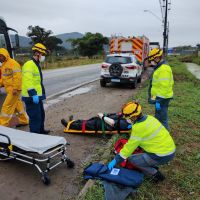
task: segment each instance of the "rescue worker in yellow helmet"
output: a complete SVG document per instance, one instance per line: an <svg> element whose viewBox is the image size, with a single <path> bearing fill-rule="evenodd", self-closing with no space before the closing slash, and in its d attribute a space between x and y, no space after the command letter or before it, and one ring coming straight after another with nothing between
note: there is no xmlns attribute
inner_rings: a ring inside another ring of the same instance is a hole
<svg viewBox="0 0 200 200"><path fill-rule="evenodd" d="M37 43L32 47L33 55L32 59L28 61L23 65L22 70L22 100L25 102L26 106L26 111L29 117L29 121L30 132L38 133L43 134L47 134L51 131L44 129L45 113L43 104L43 100L46 99L45 90L44 86L43 85L43 77L40 62L44 62L45 58L45 55L47 55L47 51L46 47L42 44L41 43Z"/></svg>
<svg viewBox="0 0 200 200"><path fill-rule="evenodd" d="M172 71L170 66L163 60L162 55L163 57L163 52L161 49L155 48L150 51L148 59L151 64L154 68L150 81L148 93L148 100L150 104L155 104L155 117L162 123L165 128L169 130L168 121L168 108L170 101L173 97L173 87L174 83Z"/></svg>
<svg viewBox="0 0 200 200"><path fill-rule="evenodd" d="M16 114L19 123L18 126L23 125L27 125L29 121L24 109L24 106L21 100L20 101L22 78L21 67L18 62L11 58L8 52L5 48L0 48L0 62L1 74L0 87L4 86L6 91L7 95L2 107L1 112L0 121L0 125L7 126L9 126L9 122L11 121L13 114Z"/></svg>
<svg viewBox="0 0 200 200"><path fill-rule="evenodd" d="M130 162L146 175L150 176L154 182L162 181L166 178L164 176L158 169L158 165L162 165L167 163L173 159L175 154L175 145L173 140L166 128L155 118L149 115L143 115L141 105L138 103L133 102L129 102L123 106L122 111L123 116L129 121L133 124L130 137L128 141L121 150L119 154L117 154L113 160L108 164L108 167L111 171L115 165L122 162L128 158L129 162ZM144 153L136 154L132 154L137 147L143 148Z"/></svg>

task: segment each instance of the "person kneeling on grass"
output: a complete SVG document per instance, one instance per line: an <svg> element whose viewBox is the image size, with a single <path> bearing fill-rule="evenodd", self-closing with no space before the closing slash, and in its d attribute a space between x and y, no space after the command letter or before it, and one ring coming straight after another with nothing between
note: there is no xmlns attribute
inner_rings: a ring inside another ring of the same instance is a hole
<svg viewBox="0 0 200 200"><path fill-rule="evenodd" d="M158 170L158 166L161 165L166 164L174 158L176 148L173 140L168 131L155 117L148 115L142 115L142 109L140 104L136 102L129 102L123 106L122 111L123 116L130 122L133 123L130 137L128 141L121 150L115 157L108 165L109 170L112 170L115 166L115 165L120 163L127 159L143 173L148 176L150 176L152 180L156 183L165 179L165 176ZM138 146L144 150L144 153L136 154L131 155Z"/></svg>

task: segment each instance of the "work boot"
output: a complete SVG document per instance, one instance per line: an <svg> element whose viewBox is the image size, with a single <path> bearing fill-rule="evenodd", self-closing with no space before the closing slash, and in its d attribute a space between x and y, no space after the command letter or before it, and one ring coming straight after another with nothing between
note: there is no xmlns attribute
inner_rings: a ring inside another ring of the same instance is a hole
<svg viewBox="0 0 200 200"><path fill-rule="evenodd" d="M156 174L155 174L151 177L151 181L155 183L161 182L165 180L165 176L159 171L157 171Z"/></svg>
<svg viewBox="0 0 200 200"><path fill-rule="evenodd" d="M18 124L17 123L16 128L26 126L29 124Z"/></svg>
<svg viewBox="0 0 200 200"><path fill-rule="evenodd" d="M67 127L68 122L64 119L61 119L61 124L65 127Z"/></svg>
<svg viewBox="0 0 200 200"><path fill-rule="evenodd" d="M44 134L48 135L50 132L50 130L43 130L43 131L39 133Z"/></svg>

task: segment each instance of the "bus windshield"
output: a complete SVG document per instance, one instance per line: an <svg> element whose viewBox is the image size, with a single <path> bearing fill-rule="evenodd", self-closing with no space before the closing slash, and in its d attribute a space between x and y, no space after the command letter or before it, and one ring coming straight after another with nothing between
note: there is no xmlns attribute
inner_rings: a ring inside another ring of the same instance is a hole
<svg viewBox="0 0 200 200"><path fill-rule="evenodd" d="M7 50L6 40L4 34L1 34L0 32L0 48L6 48Z"/></svg>

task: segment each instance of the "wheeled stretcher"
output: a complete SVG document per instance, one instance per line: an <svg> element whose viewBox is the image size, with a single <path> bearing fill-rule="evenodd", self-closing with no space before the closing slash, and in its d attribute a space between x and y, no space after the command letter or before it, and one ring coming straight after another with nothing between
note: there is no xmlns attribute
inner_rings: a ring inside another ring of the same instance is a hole
<svg viewBox="0 0 200 200"><path fill-rule="evenodd" d="M87 120L69 120L68 122L64 119L61 120L62 125L65 127L64 130L65 133L71 133L90 134L105 134L130 133L130 129L131 129L130 125L127 121L127 120L122 117L121 115L115 113L113 114L106 114L107 117L114 120L114 126L111 126L108 124L103 120L98 117L93 117Z"/></svg>
<svg viewBox="0 0 200 200"><path fill-rule="evenodd" d="M69 159L66 154L66 145L70 145L68 144L64 137L55 136L32 133L0 126L0 154L1 160L8 159L13 159L35 166L41 175L43 183L47 185L50 184L50 179L47 173L62 163L66 163L67 167L70 168L74 167L74 162Z"/></svg>

